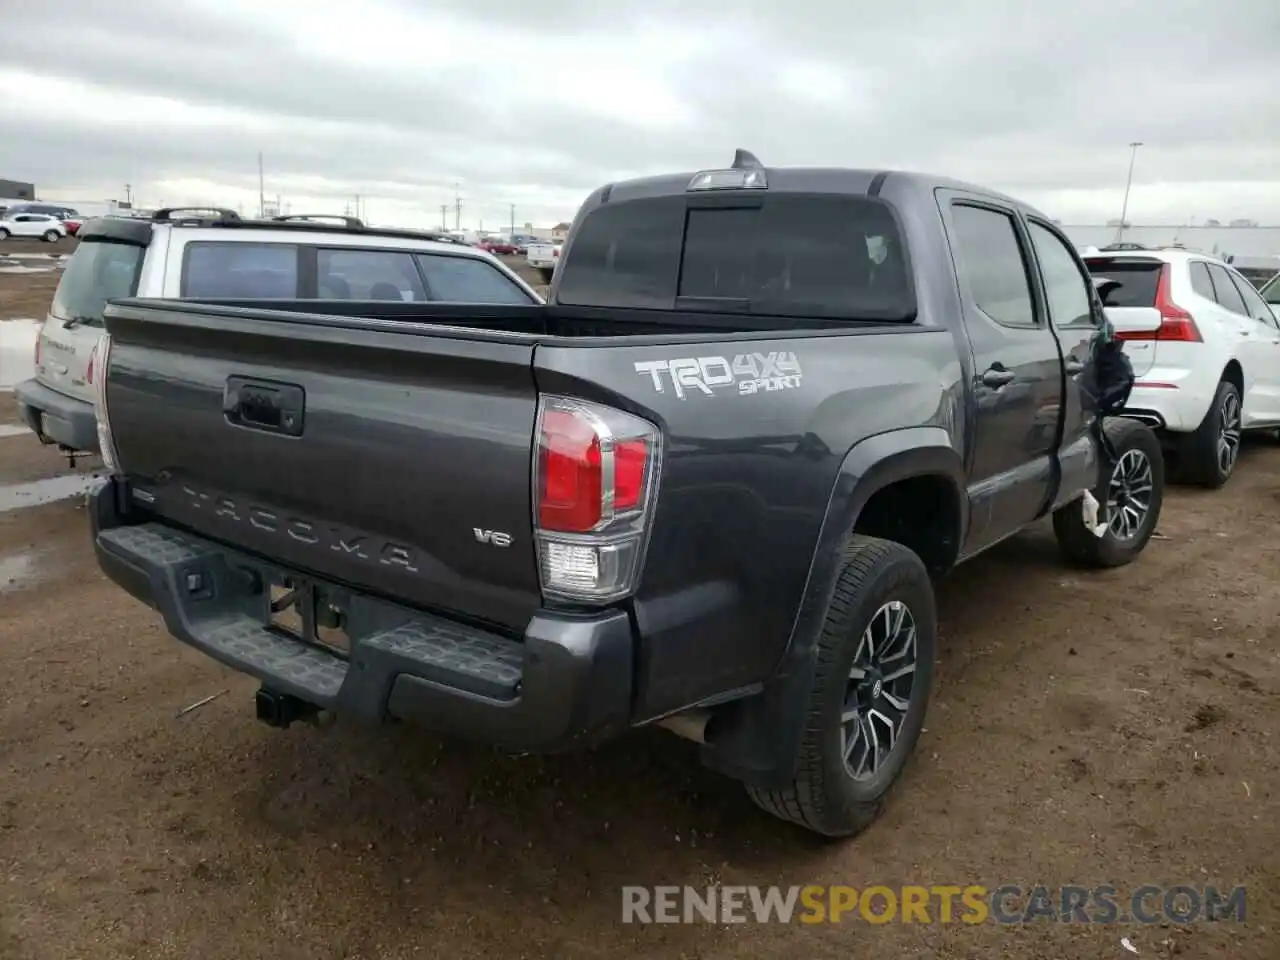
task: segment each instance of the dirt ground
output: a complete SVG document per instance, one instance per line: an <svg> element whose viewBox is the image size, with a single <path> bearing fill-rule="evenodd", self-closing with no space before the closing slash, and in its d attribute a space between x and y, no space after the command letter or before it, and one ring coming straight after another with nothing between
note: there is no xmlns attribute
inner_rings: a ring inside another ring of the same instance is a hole
<svg viewBox="0 0 1280 960"><path fill-rule="evenodd" d="M267 729L252 718L253 684L170 639L158 618L98 574L78 500L0 514L0 958L7 960L107 960L160 957L396 960L409 957L814 958L1073 960L1128 957L1123 936L1145 957L1265 960L1280 958L1280 640L1280 537L1280 446L1250 443L1230 486L1216 494L1171 487L1157 537L1134 566L1101 574L1065 568L1045 528L1021 536L960 569L939 589L942 639L928 730L883 819L855 841L826 844L758 812L737 786L699 768L692 746L662 731L638 733L584 756L512 757L412 728ZM621 885L712 884L978 884L1247 886L1247 921L1156 925L867 925L623 925ZM27 436L0 439L0 485L66 473L65 461ZM183 708L216 694L216 699L182 716Z"/></svg>

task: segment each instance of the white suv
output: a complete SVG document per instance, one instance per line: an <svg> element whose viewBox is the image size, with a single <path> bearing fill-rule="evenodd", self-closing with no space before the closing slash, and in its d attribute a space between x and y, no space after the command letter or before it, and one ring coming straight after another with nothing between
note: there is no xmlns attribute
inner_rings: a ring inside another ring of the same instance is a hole
<svg viewBox="0 0 1280 960"><path fill-rule="evenodd" d="M1137 379L1124 414L1151 424L1176 451L1187 478L1214 488L1226 483L1236 465L1242 430L1280 428L1280 321L1257 288L1221 260L1184 250L1145 250L1086 255L1085 261L1097 281L1106 311L1132 362Z"/></svg>
<svg viewBox="0 0 1280 960"><path fill-rule="evenodd" d="M35 377L14 388L20 416L42 441L70 451L94 452L98 447L91 368L92 354L100 336L106 302L125 297L218 299L231 301L320 300L538 304L542 300L526 283L494 257L478 249L437 234L368 227L354 217L298 216L249 221L228 210L176 208L158 211L149 218L109 217L85 222L78 235L79 244L61 278L35 347Z"/></svg>

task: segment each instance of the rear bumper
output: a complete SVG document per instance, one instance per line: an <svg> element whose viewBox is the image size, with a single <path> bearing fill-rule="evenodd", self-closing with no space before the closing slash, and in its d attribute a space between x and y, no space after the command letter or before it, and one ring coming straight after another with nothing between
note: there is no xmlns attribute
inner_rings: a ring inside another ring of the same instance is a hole
<svg viewBox="0 0 1280 960"><path fill-rule="evenodd" d="M266 627L270 585L295 572L159 523L120 525L128 508L124 484L114 479L90 496L97 561L110 580L160 612L174 637L236 670L258 678L265 686L328 710L376 723L391 718L418 722L438 730L515 749L557 751L602 739L629 727L632 678L632 638L628 615L616 610L591 618L573 618L541 611L533 617L521 641L315 580L308 581L344 609L351 639L348 659Z"/></svg>
<svg viewBox="0 0 1280 960"><path fill-rule="evenodd" d="M92 404L67 396L31 379L17 384L14 390L20 416L24 423L43 440L52 441L78 451L95 452L99 449L96 421Z"/></svg>
<svg viewBox="0 0 1280 960"><path fill-rule="evenodd" d="M1160 377L1158 372L1139 378L1127 401L1124 413L1143 420L1150 425L1176 433L1188 433L1197 429L1207 413L1212 402L1213 392L1206 394L1188 378ZM1216 390L1216 379L1211 386ZM1159 385L1146 386L1147 383Z"/></svg>

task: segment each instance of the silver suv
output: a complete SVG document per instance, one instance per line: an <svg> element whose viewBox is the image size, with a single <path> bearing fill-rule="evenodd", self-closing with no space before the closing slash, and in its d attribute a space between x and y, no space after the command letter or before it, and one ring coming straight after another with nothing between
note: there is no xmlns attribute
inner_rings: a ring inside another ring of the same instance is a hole
<svg viewBox="0 0 1280 960"><path fill-rule="evenodd" d="M443 235L370 227L355 218L299 215L263 220L241 219L233 210L173 208L160 210L148 218L108 217L85 222L78 235L80 242L61 278L35 348L35 377L15 386L20 418L44 441L69 451L94 452L98 446L90 368L93 350L99 340L107 301L127 297L212 299L269 305L272 300L400 301L517 304L542 302L533 290L492 255Z"/></svg>

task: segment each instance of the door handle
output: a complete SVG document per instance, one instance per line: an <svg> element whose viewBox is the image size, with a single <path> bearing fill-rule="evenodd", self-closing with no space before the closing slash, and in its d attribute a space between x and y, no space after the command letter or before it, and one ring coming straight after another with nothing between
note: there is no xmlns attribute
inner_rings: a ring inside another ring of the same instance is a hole
<svg viewBox="0 0 1280 960"><path fill-rule="evenodd" d="M981 377L981 381L984 386L991 388L998 389L1011 383L1015 378L1015 374L1011 371L999 366L993 366L985 371Z"/></svg>
<svg viewBox="0 0 1280 960"><path fill-rule="evenodd" d="M1085 366L1084 362L1076 358L1068 357L1065 362L1065 370L1067 374L1073 376L1082 372Z"/></svg>

